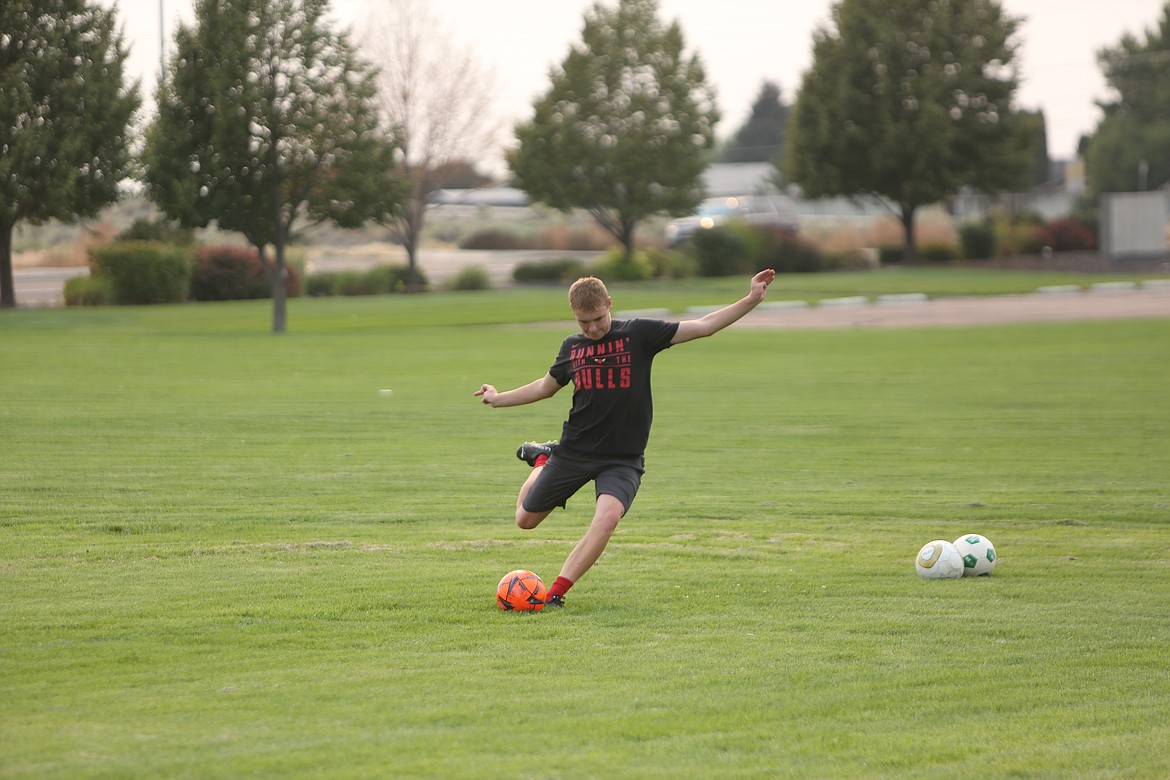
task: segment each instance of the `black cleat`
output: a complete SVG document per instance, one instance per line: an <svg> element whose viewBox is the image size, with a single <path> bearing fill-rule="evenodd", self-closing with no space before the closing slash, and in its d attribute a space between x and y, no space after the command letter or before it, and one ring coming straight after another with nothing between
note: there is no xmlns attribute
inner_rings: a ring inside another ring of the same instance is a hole
<svg viewBox="0 0 1170 780"><path fill-rule="evenodd" d="M564 603L563 596L559 595L555 595L547 598L544 603L544 609L560 609L564 607Z"/></svg>
<svg viewBox="0 0 1170 780"><path fill-rule="evenodd" d="M523 443L517 450L516 454L517 458L525 462L530 466L535 466L535 461L538 456L542 455L551 456L558 445L559 441L550 441L545 443L529 442Z"/></svg>

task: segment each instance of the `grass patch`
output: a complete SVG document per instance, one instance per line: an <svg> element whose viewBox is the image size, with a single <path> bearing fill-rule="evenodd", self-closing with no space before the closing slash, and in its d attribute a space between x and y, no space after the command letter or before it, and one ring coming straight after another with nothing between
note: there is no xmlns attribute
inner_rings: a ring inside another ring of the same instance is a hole
<svg viewBox="0 0 1170 780"><path fill-rule="evenodd" d="M573 590L563 613L516 616L494 609L494 586L503 572L524 565L551 580L591 514L584 494L534 532L520 532L510 519L523 468L511 455L519 440L556 436L568 396L520 409L486 410L470 394L482 381L513 387L545 372L566 327L507 324L527 316L564 320L562 290L291 302L289 334L267 335L267 302L73 311L10 311L0 318L0 423L5 455L0 487L0 664L0 777L929 777L972 770L1017 777L1167 776L1170 608L1164 592L1170 558L1170 425L1163 410L1170 385L1170 320L909 330L762 332L739 329L662 354L656 369L656 419L642 492L598 566ZM912 559L923 542L974 530L989 536L1001 555L995 575L978 581L928 582L915 577ZM617 306L661 305L675 294L701 304L742 294L740 284L668 290Z"/></svg>

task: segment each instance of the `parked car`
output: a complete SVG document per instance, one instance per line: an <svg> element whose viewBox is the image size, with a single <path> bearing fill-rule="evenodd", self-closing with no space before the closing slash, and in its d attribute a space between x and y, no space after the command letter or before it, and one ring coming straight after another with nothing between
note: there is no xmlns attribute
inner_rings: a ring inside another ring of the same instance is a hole
<svg viewBox="0 0 1170 780"><path fill-rule="evenodd" d="M694 215L669 222L666 231L667 244L673 248L688 241L697 230L709 229L733 220L740 220L752 225L772 226L795 230L797 226L796 213L789 198L781 196L748 196L744 195L710 198L703 200Z"/></svg>

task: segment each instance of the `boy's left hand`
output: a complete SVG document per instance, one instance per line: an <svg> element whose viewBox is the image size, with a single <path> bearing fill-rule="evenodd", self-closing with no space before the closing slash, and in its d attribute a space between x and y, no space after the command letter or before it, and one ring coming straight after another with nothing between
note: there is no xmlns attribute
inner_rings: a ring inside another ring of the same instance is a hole
<svg viewBox="0 0 1170 780"><path fill-rule="evenodd" d="M768 286L775 280L776 272L772 269L765 269L756 274L751 281L751 290L750 294L753 299L757 301L761 300L765 297Z"/></svg>

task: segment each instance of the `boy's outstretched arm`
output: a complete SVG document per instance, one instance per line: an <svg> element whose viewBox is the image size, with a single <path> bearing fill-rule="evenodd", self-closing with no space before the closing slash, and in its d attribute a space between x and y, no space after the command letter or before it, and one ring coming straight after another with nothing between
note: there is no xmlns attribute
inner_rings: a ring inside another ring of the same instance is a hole
<svg viewBox="0 0 1170 780"><path fill-rule="evenodd" d="M522 405L549 398L562 388L550 374L546 374L542 377L524 386L508 391L499 391L493 386L489 384L483 384L479 390L475 391L474 395L481 398L483 404L492 406L492 408Z"/></svg>
<svg viewBox="0 0 1170 780"><path fill-rule="evenodd" d="M775 278L775 270L767 269L758 273L752 278L749 294L738 301L723 308L710 313L699 319L682 321L671 343L677 344L712 335L740 319L752 310L764 299L768 287Z"/></svg>

